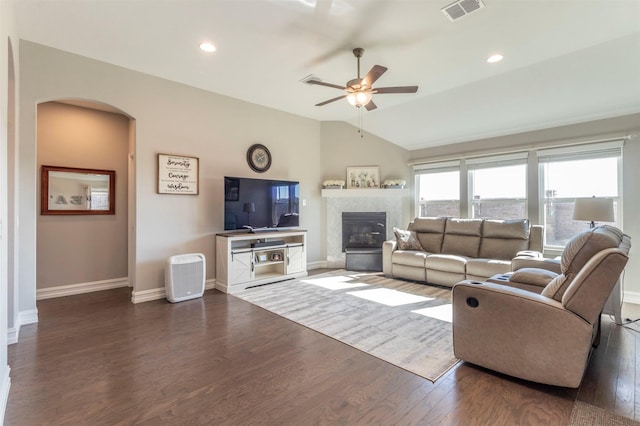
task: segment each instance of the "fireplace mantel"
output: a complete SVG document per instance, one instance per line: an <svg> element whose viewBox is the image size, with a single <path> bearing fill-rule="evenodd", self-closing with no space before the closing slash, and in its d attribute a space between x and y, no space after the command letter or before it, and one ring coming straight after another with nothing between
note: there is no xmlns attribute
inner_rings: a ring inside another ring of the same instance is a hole
<svg viewBox="0 0 640 426"><path fill-rule="evenodd" d="M409 189L389 189L369 188L364 189L321 189L321 196L329 198L333 197L402 197L410 195Z"/></svg>

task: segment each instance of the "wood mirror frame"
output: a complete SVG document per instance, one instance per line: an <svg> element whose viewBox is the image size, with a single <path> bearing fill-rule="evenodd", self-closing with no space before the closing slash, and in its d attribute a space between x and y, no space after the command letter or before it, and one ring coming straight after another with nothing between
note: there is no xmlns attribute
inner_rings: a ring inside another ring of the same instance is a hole
<svg viewBox="0 0 640 426"><path fill-rule="evenodd" d="M88 169L50 166L42 165L41 170L41 215L115 215L115 171L111 170Z"/></svg>

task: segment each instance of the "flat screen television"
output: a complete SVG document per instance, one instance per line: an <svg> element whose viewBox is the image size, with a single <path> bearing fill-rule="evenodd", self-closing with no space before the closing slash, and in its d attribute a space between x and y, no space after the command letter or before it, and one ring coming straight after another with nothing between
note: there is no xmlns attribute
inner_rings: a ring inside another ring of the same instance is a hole
<svg viewBox="0 0 640 426"><path fill-rule="evenodd" d="M252 229L257 230L291 228L299 227L299 182L293 181L260 179L233 177L224 177L224 230Z"/></svg>

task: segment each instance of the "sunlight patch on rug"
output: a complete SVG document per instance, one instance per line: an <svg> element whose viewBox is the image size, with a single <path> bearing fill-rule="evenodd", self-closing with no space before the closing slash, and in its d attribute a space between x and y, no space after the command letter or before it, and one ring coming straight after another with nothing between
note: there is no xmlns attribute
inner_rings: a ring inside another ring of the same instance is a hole
<svg viewBox="0 0 640 426"><path fill-rule="evenodd" d="M315 285L329 290L336 290L349 289L363 287L368 287L369 285L365 283L361 282L350 282L354 280L354 277L341 276L336 277L328 277L312 279L301 279L300 282L302 283Z"/></svg>
<svg viewBox="0 0 640 426"><path fill-rule="evenodd" d="M399 306L432 300L434 299L389 289L383 288L379 288L377 289L365 290L353 292L348 292L347 294L361 298L388 306Z"/></svg>
<svg viewBox="0 0 640 426"><path fill-rule="evenodd" d="M452 323L452 304L446 304L441 306L426 308L412 311L410 312L422 315L432 318L447 322Z"/></svg>

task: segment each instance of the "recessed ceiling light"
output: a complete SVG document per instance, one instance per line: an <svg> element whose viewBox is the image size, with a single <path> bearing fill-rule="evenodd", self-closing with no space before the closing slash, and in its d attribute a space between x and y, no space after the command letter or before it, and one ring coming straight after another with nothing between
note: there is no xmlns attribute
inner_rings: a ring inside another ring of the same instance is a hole
<svg viewBox="0 0 640 426"><path fill-rule="evenodd" d="M212 44L208 42L204 42L199 45L200 49L206 52L210 53L216 51L216 47Z"/></svg>
<svg viewBox="0 0 640 426"><path fill-rule="evenodd" d="M500 61L503 59L503 55L499 54L493 54L495 55L491 55L487 60L488 63L495 63Z"/></svg>

